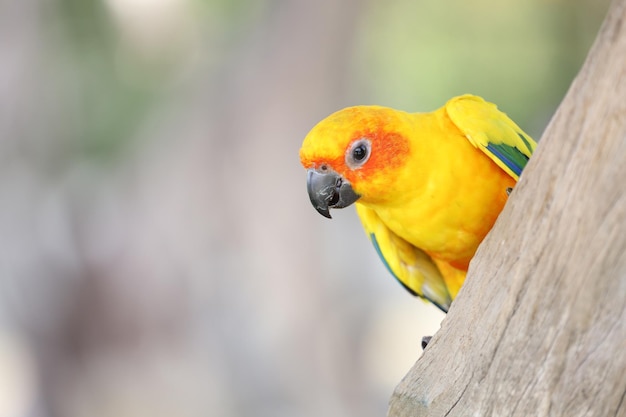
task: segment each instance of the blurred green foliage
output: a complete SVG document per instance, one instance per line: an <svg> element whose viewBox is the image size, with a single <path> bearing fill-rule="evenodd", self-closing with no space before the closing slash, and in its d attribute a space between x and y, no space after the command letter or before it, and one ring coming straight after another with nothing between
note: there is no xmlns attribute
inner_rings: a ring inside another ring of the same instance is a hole
<svg viewBox="0 0 626 417"><path fill-rule="evenodd" d="M579 0L570 2L538 0L501 2L486 0L468 2L461 0L438 1L426 0L415 1L396 0L389 2L371 2L362 22L358 39L356 75L358 89L370 92L364 99L412 111L428 111L443 104L449 97L465 93L478 94L496 103L537 138L554 107L559 103L587 53L608 5L608 1Z"/></svg>
<svg viewBox="0 0 626 417"><path fill-rule="evenodd" d="M433 110L451 96L468 92L480 95L496 103L536 137L564 94L586 55L609 0L578 0L571 2L541 0L502 2L487 0L474 1L394 0L389 2L367 2L354 9L359 15L350 67L335 69L351 82L353 103L375 103L415 111ZM127 45L120 22L116 22L106 2L95 0L57 0L46 4L46 22L47 41L45 65L49 67L53 88L63 108L59 116L70 124L62 153L66 157L77 154L105 161L120 155L154 106L158 104L190 53L197 53L176 42L161 45L146 56L131 45ZM189 0L188 7L198 28L197 44L217 69L254 27L262 25L282 6L280 1Z"/></svg>
<svg viewBox="0 0 626 417"><path fill-rule="evenodd" d="M126 147L134 133L158 98L158 84L129 83L120 75L119 35L109 12L102 1L92 0L58 0L46 4L43 30L45 34L43 61L48 69L47 73L49 94L56 98L56 115L65 125L63 137L59 141L60 164L69 160L83 158L105 162L119 155Z"/></svg>

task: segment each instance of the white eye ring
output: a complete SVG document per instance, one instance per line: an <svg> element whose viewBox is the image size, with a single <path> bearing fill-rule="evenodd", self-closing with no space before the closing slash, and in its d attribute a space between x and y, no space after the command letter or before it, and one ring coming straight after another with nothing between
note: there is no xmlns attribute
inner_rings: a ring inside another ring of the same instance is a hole
<svg viewBox="0 0 626 417"><path fill-rule="evenodd" d="M371 154L371 141L365 138L361 138L353 142L348 148L346 152L345 159L347 164L349 168L354 169L362 167L369 159Z"/></svg>

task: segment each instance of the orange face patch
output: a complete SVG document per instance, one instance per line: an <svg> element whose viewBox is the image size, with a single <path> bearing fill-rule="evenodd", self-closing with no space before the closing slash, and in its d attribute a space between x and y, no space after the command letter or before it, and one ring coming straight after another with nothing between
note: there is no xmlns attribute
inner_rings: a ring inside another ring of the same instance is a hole
<svg viewBox="0 0 626 417"><path fill-rule="evenodd" d="M409 153L409 145L408 140L399 133L386 131L383 127L379 127L375 130L365 131L355 133L350 143L365 138L369 139L371 143L371 147L369 160L361 167L351 170L346 167L342 160L342 166L345 170L343 173L347 179L351 181L360 180L367 180L377 174L387 171L392 171L396 168L403 165Z"/></svg>

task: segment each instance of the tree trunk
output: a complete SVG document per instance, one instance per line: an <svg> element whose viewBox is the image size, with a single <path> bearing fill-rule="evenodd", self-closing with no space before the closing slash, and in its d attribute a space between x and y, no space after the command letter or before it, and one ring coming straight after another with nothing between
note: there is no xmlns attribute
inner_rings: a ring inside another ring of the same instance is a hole
<svg viewBox="0 0 626 417"><path fill-rule="evenodd" d="M421 357L396 389L390 404L389 416L626 416L626 155L626 0L616 0L612 5L587 60L549 126L496 225L479 249L471 265L467 280L438 332Z"/></svg>

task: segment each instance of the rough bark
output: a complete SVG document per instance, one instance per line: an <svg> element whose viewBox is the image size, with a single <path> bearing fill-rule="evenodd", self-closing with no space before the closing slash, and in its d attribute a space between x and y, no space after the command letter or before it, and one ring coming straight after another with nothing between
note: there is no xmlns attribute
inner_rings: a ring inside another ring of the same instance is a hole
<svg viewBox="0 0 626 417"><path fill-rule="evenodd" d="M467 280L444 322L422 356L395 390L388 416L626 416L626 23L626 0L616 0L612 5L588 58L546 131L534 155L493 230L481 246L471 265Z"/></svg>

